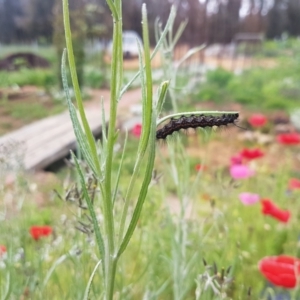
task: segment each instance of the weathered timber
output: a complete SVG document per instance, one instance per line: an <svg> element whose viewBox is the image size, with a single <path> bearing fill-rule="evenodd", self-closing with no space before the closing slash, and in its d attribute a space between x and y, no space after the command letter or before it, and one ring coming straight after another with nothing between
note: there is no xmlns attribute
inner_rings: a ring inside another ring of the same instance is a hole
<svg viewBox="0 0 300 300"><path fill-rule="evenodd" d="M71 149L75 149L76 145L76 141L70 117L68 112L65 112L58 115L46 118L23 127L13 132L0 137L0 145L4 145L7 143L15 143L19 145L21 144L25 151L24 160L24 166L26 170L40 170L59 160L68 155ZM86 114L92 131L94 135L99 135L101 132L101 115L100 104L98 109L86 109Z"/></svg>

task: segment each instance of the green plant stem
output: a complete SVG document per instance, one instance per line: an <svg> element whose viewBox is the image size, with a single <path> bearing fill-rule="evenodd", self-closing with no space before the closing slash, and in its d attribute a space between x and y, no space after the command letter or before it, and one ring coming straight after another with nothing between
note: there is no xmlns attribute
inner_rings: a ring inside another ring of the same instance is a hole
<svg viewBox="0 0 300 300"><path fill-rule="evenodd" d="M145 4L142 7L142 20L144 48L145 66L145 79L143 72L142 56L141 49L139 49L140 65L140 72L142 84L143 104L143 116L142 120L143 128L138 148L137 159L134 168L133 174L130 181L128 189L126 194L125 201L120 224L119 229L119 246L122 241L123 244L123 235L124 233L130 200L133 188L139 172L144 156L146 150L149 143L149 139L151 130L152 119L153 99L153 93L152 89L153 87L151 67L150 48L148 30L147 12Z"/></svg>
<svg viewBox="0 0 300 300"><path fill-rule="evenodd" d="M106 295L105 299L110 300L112 300L113 299L114 287L115 278L116 274L116 270L117 266L118 258L119 257L115 256L111 259L110 263L107 276L108 280L106 281L108 284L106 287Z"/></svg>
<svg viewBox="0 0 300 300"><path fill-rule="evenodd" d="M137 156L132 174L128 188L126 193L125 200L120 223L119 227L119 231L118 238L119 236L118 245L119 247L122 242L126 223L126 221L132 192L135 185L136 180L139 174L139 172L146 149L147 145L147 140L145 140L145 135L147 131L147 127L144 125L143 129L138 147ZM142 85L142 95L143 103L142 124L146 124L146 120L147 112L146 108L147 104L146 93L145 80L143 64L141 47L138 43L139 53L139 60L140 72L139 72Z"/></svg>
<svg viewBox="0 0 300 300"><path fill-rule="evenodd" d="M117 113L117 106L120 86L122 79L122 54L122 34L122 19L118 17L121 16L121 1L115 1L114 6L117 12L113 12L113 20L114 24L113 33L113 49L111 69L111 77L110 112L107 141L107 154L105 166L105 177L104 179L105 195L103 206L105 229L107 239L105 247L106 274L105 281L106 299L113 299L114 284L116 271L117 261L115 254L114 235L113 202L111 183L113 152L115 141L115 129ZM112 1L107 1L108 4Z"/></svg>
<svg viewBox="0 0 300 300"><path fill-rule="evenodd" d="M148 32L147 13L145 3L142 8L143 24L144 55L145 59L145 81L142 73L143 69L142 63L140 61L140 69L142 82L143 100L143 129L138 151L138 158L136 165L138 168L146 151L149 153L144 177L137 202L133 214L126 232L123 239L123 232L125 228L126 212L128 208L127 204L125 202L122 218L120 229L121 234L118 239L122 241L117 254L118 258L124 252L132 236L138 222L147 193L150 182L152 177L152 173L154 165L155 155L156 112L153 110L152 79L150 60L149 41ZM129 193L131 193L133 184L131 184L129 188ZM138 172L134 171L133 177L137 176ZM129 202L129 197L125 200Z"/></svg>

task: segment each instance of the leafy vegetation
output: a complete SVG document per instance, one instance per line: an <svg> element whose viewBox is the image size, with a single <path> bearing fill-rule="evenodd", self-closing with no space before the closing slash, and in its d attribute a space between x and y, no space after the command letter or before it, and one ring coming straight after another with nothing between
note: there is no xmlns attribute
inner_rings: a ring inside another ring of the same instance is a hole
<svg viewBox="0 0 300 300"><path fill-rule="evenodd" d="M299 75L299 68L294 62L290 61L272 69L264 69L260 68L252 69L243 72L243 74L234 76L229 72L222 69L218 69L214 71L209 71L206 82L201 87L200 91L194 95L193 99L199 99L199 101L210 101L218 103L235 102L243 104L251 108L255 108L259 104L262 109L284 109L288 110L299 106L300 89L298 83L300 79ZM224 78L226 81L226 85L224 85Z"/></svg>
<svg viewBox="0 0 300 300"><path fill-rule="evenodd" d="M120 262L116 280L116 289L122 299L140 299L146 295L159 295L164 299L174 299L175 267L179 263L178 267L187 268L189 261L192 267L185 275L181 287L188 291L184 299L195 299L195 278L206 271L202 258L212 267L215 263L219 271L231 267L229 275L234 277L234 285L228 290L228 299L239 299L244 300L250 286L253 299L266 299L261 294L267 284L258 271L257 264L260 259L267 255L289 254L298 256L300 250L297 243L298 237L298 217L300 213L298 204L299 190L291 190L287 193L289 177L297 175L292 167L296 149L280 146L276 155L270 151L276 144L264 148L265 157L260 158L259 164L255 164L256 175L250 179L232 181L228 171L229 156L216 164L214 155L209 155L213 144L228 141L228 134L218 134L205 141L181 137L192 152L202 149L202 155L193 158L186 155L185 151L172 154L164 145L159 146L159 158L156 164L156 173L136 231L128 248ZM7 258L1 261L3 267L0 271L3 291L8 274L13 280L10 292L15 298L27 294L38 299L49 295L53 298L82 299L89 277L96 263L96 249L92 236L91 224L84 210L78 211L76 195L73 180L69 181L63 174L65 191L59 180L36 185L36 179L27 177L21 172L18 180L11 186L2 186L5 197L11 197L17 210L12 211L11 204L1 203L1 210L13 213L13 217L1 222L1 243L7 246ZM292 211L292 220L286 225L263 215L259 203L252 206L244 206L238 199L240 193L245 191L254 191L262 197L267 197L276 201L277 205ZM177 236L177 223L180 218L180 200L176 194L177 188L174 178L174 167L176 167L179 182L186 184L188 188L194 187L191 201L186 211L185 232L186 236ZM30 226L37 225L51 225L54 233L49 236L35 241L29 232ZM120 193L125 189L134 166L134 161L132 156L123 161L124 171L120 185ZM96 299L101 293L99 277L95 276L90 295ZM138 139L131 134L128 141L128 152L133 154L138 144ZM113 165L113 174L117 174L122 155L119 149ZM236 143L234 134L230 140L232 155L244 145ZM269 164L274 155L283 157L279 165ZM182 248L182 242L187 247L186 252L177 257L176 251ZM199 162L207 167L199 173L195 168ZM218 299L209 288L210 295L199 299ZM54 188L58 190L64 201L53 192ZM256 142L246 145L250 147L257 147ZM171 156L175 154L173 163L169 165ZM177 144L176 138L168 143ZM141 184L141 179L137 179L136 185ZM27 281L19 274L26 274ZM120 141L124 141L126 135L122 135ZM190 214L190 206L194 213ZM117 207L122 205L117 201Z"/></svg>
<svg viewBox="0 0 300 300"><path fill-rule="evenodd" d="M194 101L210 101L218 103L237 102L245 105L250 108L259 107L263 109L282 109L289 110L299 106L300 92L299 84L300 80L300 62L299 51L300 45L299 41L291 40L280 42L266 42L261 55L268 55L268 49L273 49L276 60L274 67L255 67L244 71L239 75L234 75L230 72L223 69L218 69L207 72L205 83L199 86L199 91L195 91L193 97ZM264 56L256 57L257 60L264 59Z"/></svg>
<svg viewBox="0 0 300 300"><path fill-rule="evenodd" d="M20 87L28 85L33 85L38 87L42 87L48 89L57 83L57 78L51 70L37 69L28 69L24 68L17 71L12 72L2 71L0 73L0 87L7 87L20 86Z"/></svg>

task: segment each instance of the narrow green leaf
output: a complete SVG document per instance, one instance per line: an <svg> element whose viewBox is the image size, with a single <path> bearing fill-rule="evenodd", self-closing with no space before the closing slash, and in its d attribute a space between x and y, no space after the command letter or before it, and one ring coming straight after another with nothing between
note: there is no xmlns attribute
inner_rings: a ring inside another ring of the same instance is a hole
<svg viewBox="0 0 300 300"><path fill-rule="evenodd" d="M83 127L90 150L91 156L94 162L94 166L96 166L99 176L100 171L100 167L98 159L96 145L93 134L90 128L86 117L84 108L80 89L77 76L76 67L74 56L72 41L72 37L70 25L70 21L68 4L68 0L63 0L63 15L65 34L66 43L68 56L69 65L72 81L76 99L78 109Z"/></svg>
<svg viewBox="0 0 300 300"><path fill-rule="evenodd" d="M151 68L150 49L149 34L147 14L146 6L147 5L143 4L142 9L142 28L143 32L144 52L145 67L146 87L146 91L145 114L145 119L143 124L143 128L142 137L144 143L144 149L140 149L143 151L147 146L150 134L151 128L152 113L153 105L153 91L152 72Z"/></svg>
<svg viewBox="0 0 300 300"><path fill-rule="evenodd" d="M180 65L190 57L196 53L202 50L207 46L205 44L197 47L195 47L193 48L188 51L179 61L177 65L177 69L178 69Z"/></svg>
<svg viewBox="0 0 300 300"><path fill-rule="evenodd" d="M104 101L102 97L101 102L102 118L102 139L103 147L105 150L107 142L106 127L106 118L105 116Z"/></svg>
<svg viewBox="0 0 300 300"><path fill-rule="evenodd" d="M110 99L109 121L107 137L106 156L104 175L104 185L105 197L103 203L103 208L105 231L107 239L107 246L106 250L108 251L106 259L106 263L110 272L112 271L111 264L112 258L110 257L115 252L114 239L115 235L112 196L112 168L115 140L115 132L117 113L117 107L119 96L120 86L123 79L122 74L123 59L122 40L122 30L121 7L121 3L109 0L109 2L113 3L117 13L113 13L114 22L113 33L112 55L111 66L111 76ZM109 280L111 280L110 275L108 275Z"/></svg>
<svg viewBox="0 0 300 300"><path fill-rule="evenodd" d="M43 290L46 286L52 274L55 270L57 266L61 264L67 257L68 259L68 255L66 254L65 254L60 257L53 263L51 267L48 271L46 275L42 284L42 288Z"/></svg>
<svg viewBox="0 0 300 300"><path fill-rule="evenodd" d="M156 105L156 110L158 117L161 112L164 104L168 89L170 83L169 81L166 81L162 82L159 88L157 94L158 92L158 99Z"/></svg>
<svg viewBox="0 0 300 300"><path fill-rule="evenodd" d="M125 235L120 246L117 255L118 258L124 252L132 236L135 229L141 213L143 206L148 190L149 185L151 181L154 164L155 158L155 151L156 147L155 140L156 127L155 122L155 112L153 115L151 132L148 152L149 154L147 161L147 165L144 178L138 198L138 200L134 210L133 215Z"/></svg>
<svg viewBox="0 0 300 300"><path fill-rule="evenodd" d="M137 157L134 168L126 194L125 198L125 202L122 213L119 229L119 242L122 241L125 228L129 205L133 188L140 170L141 164L143 160L145 152L148 146L151 129L151 122L153 105L152 92L152 75L151 70L150 49L148 31L148 26L146 6L143 4L142 10L143 38L144 46L145 68L145 80L144 78L142 62L141 57L141 50L139 47L140 65L140 72L143 95L143 101L142 105L143 111L142 116L143 114L142 132L139 143Z"/></svg>
<svg viewBox="0 0 300 300"><path fill-rule="evenodd" d="M11 293L11 286L10 273L11 272L7 271L6 282L5 290L2 292L1 290L1 300L8 300Z"/></svg>
<svg viewBox="0 0 300 300"><path fill-rule="evenodd" d="M155 56L163 43L164 43L165 39L166 36L170 27L173 26L174 21L176 14L176 10L174 6L172 6L171 9L170 14L165 27L159 38L153 51L150 58L152 60ZM136 79L139 75L140 72L142 72L142 70L139 70L133 77L122 89L120 93L120 99L122 96L128 89L131 85Z"/></svg>
<svg viewBox="0 0 300 300"><path fill-rule="evenodd" d="M103 238L100 230L96 214L91 200L86 187L86 184L82 170L76 157L72 151L71 153L72 157L75 163L76 168L78 173L80 177L81 186L84 198L87 204L88 208L92 221L98 247L99 252L102 259L104 259L105 251ZM103 262L103 272L105 268L104 263Z"/></svg>
<svg viewBox="0 0 300 300"><path fill-rule="evenodd" d="M128 133L126 130L126 133L124 143L122 154L121 160L119 164L119 167L116 179L116 182L113 197L113 205L115 202L118 190L119 184L121 173L121 172L123 165L125 155L125 151L127 144L128 137Z"/></svg>
<svg viewBox="0 0 300 300"><path fill-rule="evenodd" d="M152 81L151 65L149 40L148 31L148 25L146 5L143 3L142 10L142 19L145 65L146 89L146 99L143 99L143 108L145 116L141 140L141 157L143 157L147 148L148 150L148 156L145 174L139 195L131 220L123 239L123 231L125 226L124 219L124 210L122 215L123 221L120 228L122 233L119 237L122 241L119 248L117 256L118 257L124 252L132 236L138 222L147 193L150 182L151 181L155 157L156 115L154 110L153 112L153 107L152 90L153 86ZM125 204L129 201L128 192ZM142 66L140 66L140 72L143 72ZM131 179L134 180L134 175ZM142 140L144 134L144 141Z"/></svg>
<svg viewBox="0 0 300 300"><path fill-rule="evenodd" d="M140 77L141 86L142 96L142 124L144 124L146 119L146 105L147 101L146 96L146 90L145 75L143 71L142 71L139 73ZM137 41L139 57L139 69L142 70L143 70L143 55L142 46L139 41ZM140 148L142 143L140 138L139 148ZM144 130L144 128L141 129Z"/></svg>
<svg viewBox="0 0 300 300"><path fill-rule="evenodd" d="M99 260L94 268L94 269L91 275L90 276L84 295L83 300L89 300L89 296L90 290L91 285L97 270L99 266L102 261L103 260Z"/></svg>
<svg viewBox="0 0 300 300"><path fill-rule="evenodd" d="M66 51L64 50L62 57L61 71L62 73L62 81L65 94L67 101L68 106L71 120L73 125L74 132L79 146L82 153L89 166L92 170L96 177L98 178L100 174L98 172L92 157L90 153L90 145L87 143L86 138L84 134L77 116L76 110L71 100L71 97L69 92L69 88L67 80L66 67L65 68L66 58Z"/></svg>
<svg viewBox="0 0 300 300"><path fill-rule="evenodd" d="M172 40L172 42L170 44L171 49L173 49L176 45L178 41L186 27L188 23L188 20L184 20L186 21L181 22L177 31L173 39L172 38L172 36L170 36L170 40L171 38ZM173 26L172 27L173 29Z"/></svg>

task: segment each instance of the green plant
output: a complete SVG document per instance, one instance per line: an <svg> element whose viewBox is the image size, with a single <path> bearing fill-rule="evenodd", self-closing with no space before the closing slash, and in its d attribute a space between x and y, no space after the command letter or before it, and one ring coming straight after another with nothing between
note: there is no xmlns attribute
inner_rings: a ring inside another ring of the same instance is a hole
<svg viewBox="0 0 300 300"><path fill-rule="evenodd" d="M84 299L88 298L90 286L96 273L96 269L101 265L103 278L103 299L113 299L115 279L118 262L126 249L136 228L145 201L152 175L154 164L156 145L156 127L166 120L172 117L185 115L200 112L175 113L159 120L158 117L162 109L169 82L164 82L160 85L155 102L152 92L153 88L150 61L164 41L167 33L173 23L175 16L174 8L171 14L165 28L161 33L156 48L150 57L150 52L146 5L142 6L143 48L140 44L140 69L136 76L122 89L122 63L123 59L122 50L122 0L106 0L111 10L114 24L113 39L113 48L111 68L111 83L110 112L108 124L108 132L106 132L104 111L102 108L102 141L96 143L93 137L86 118L82 102L81 94L78 83L73 52L67 0L63 0L64 22L69 65L80 118L82 125L81 126L74 106L71 101L66 78L65 61L66 53L64 52L62 64L62 76L70 113L80 150L93 175L99 191L99 198L92 202L87 189L87 175L81 165L79 159L72 155L74 160L84 196L92 221L100 258L95 267L88 284ZM123 94L137 77L140 76L142 91L142 103L143 107L142 120L143 128L138 147L133 170L124 199L121 211L116 210L116 206L119 201L118 192L124 160L126 156L126 137L124 145L122 157L117 173L113 175L114 146L118 135L115 128L117 115L117 106ZM96 213L96 205L100 205L103 221L99 223ZM137 179L142 176L141 184L137 187ZM137 200L132 202L133 194L137 194Z"/></svg>
<svg viewBox="0 0 300 300"><path fill-rule="evenodd" d="M101 88L105 83L105 76L102 72L95 68L89 68L85 70L84 75L84 79L85 85L94 88Z"/></svg>
<svg viewBox="0 0 300 300"><path fill-rule="evenodd" d="M105 126L105 118L103 114L103 126L101 150L101 158L97 154L97 147L86 119L83 107L76 73L72 47L67 1L63 1L64 15L64 20L70 70L78 107L86 138L83 133L74 108L68 95L68 88L66 84L66 75L63 67L63 81L69 105L70 112L78 142L81 150L96 178L101 192L102 208L104 222L103 226L99 226L96 215L88 194L85 188L85 181L83 172L77 159L74 157L77 169L85 196L93 222L102 266L104 281L104 295L105 299L112 299L113 295L116 269L118 260L126 248L137 223L147 191L151 176L154 162L155 152L155 115L152 109L152 85L148 36L147 28L146 7L143 8L143 25L146 73L144 77L142 68L140 72L143 84L143 121L144 127L140 143L138 149L137 160L127 194L119 228L118 239L115 233L117 224L114 216L113 209L117 194L120 172L114 182L116 188L112 189L112 172L113 150L116 137L115 129L117 104L120 97L122 78L122 38L121 1L107 1L112 13L114 21L113 50L113 55L111 67L112 71L111 90L111 100L108 133L106 137ZM133 187L147 148L148 148L148 155L145 176L135 208L129 224L126 221L129 203ZM86 294L86 298L88 298L89 287ZM96 267L101 264L97 263Z"/></svg>
<svg viewBox="0 0 300 300"><path fill-rule="evenodd" d="M221 68L219 68L215 70L208 71L206 75L206 79L205 83L201 85L198 93L195 93L196 97L195 98L199 99L202 101L213 101L218 103L226 101L228 101L229 97L227 89L228 85L232 80L234 76L232 73Z"/></svg>
<svg viewBox="0 0 300 300"><path fill-rule="evenodd" d="M234 76L232 73L221 68L219 68L213 71L208 71L206 77L207 83L210 84L217 86L219 88L225 88L232 79Z"/></svg>
<svg viewBox="0 0 300 300"><path fill-rule="evenodd" d="M1 80L0 85L2 87L9 87L15 85L21 86L30 85L34 85L40 87L49 88L57 83L57 79L54 74L52 70L38 69L31 69L23 68L16 72L0 72L0 78L4 78L4 80Z"/></svg>
<svg viewBox="0 0 300 300"><path fill-rule="evenodd" d="M221 69L217 69L212 71L208 71L206 75L206 81L197 89L190 94L193 101L210 101L218 103L237 102L243 104L252 109L258 106L264 109L282 109L289 110L298 106L300 91L298 85L300 78L299 61L299 57L296 52L293 57L278 57L275 65L271 68L256 67L245 70L240 75L235 75L227 71Z"/></svg>

